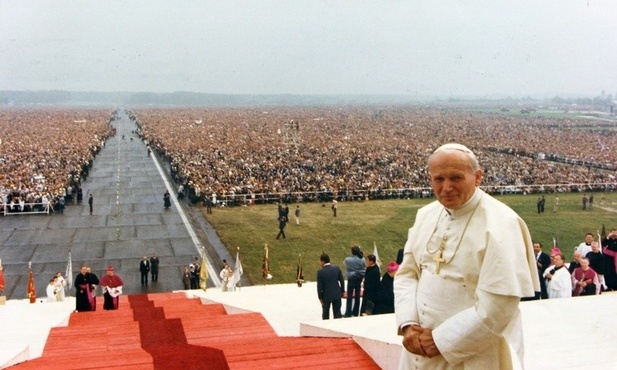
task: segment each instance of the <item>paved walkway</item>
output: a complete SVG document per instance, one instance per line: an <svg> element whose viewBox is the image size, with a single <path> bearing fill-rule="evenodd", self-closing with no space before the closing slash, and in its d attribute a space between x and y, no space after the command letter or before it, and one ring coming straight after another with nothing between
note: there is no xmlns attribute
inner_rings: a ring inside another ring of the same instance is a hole
<svg viewBox="0 0 617 370"><path fill-rule="evenodd" d="M169 188L171 195L176 193L175 186L161 170L164 165L153 155L148 157L145 145L133 132L137 127L125 114L121 114L119 119L111 123L117 128L117 135L107 140L106 145L95 159L87 181L83 182L84 202L81 206L74 204L67 206L63 214L43 215L15 215L0 217L0 257L5 270L7 299L21 299L26 297L28 278L28 261L32 261L38 297L43 298L49 280L56 271L65 272L70 250L73 263L73 276L77 274L82 263L88 264L99 277L103 276L108 265L112 265L123 279L125 293L160 292L182 289L182 266L189 264L198 253L198 249L203 245L209 253L209 264L210 286L220 286L218 275L221 259L233 260L197 207L174 201L170 209L163 209L163 193ZM144 255L150 257L153 251L160 257L159 281L142 288L140 281L139 262ZM89 215L87 199L89 193L93 193L94 213Z"/></svg>

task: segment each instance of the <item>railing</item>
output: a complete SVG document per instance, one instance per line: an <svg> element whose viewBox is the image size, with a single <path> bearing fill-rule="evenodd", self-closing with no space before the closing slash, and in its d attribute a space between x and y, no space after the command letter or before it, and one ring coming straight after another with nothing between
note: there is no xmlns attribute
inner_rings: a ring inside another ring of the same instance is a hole
<svg viewBox="0 0 617 370"><path fill-rule="evenodd" d="M10 204L2 204L0 205L3 209L3 213L5 216L10 215L41 214L49 214L51 210L50 203L17 203L12 205Z"/></svg>
<svg viewBox="0 0 617 370"><path fill-rule="evenodd" d="M315 202L330 202L335 199L339 201L355 201L393 199L433 198L432 188L410 188L363 190L318 191L306 192L288 192L245 194L229 194L218 194L214 197L210 194L201 194L196 196L193 189L189 187L184 190L190 202L206 202L216 198L216 204L209 203L213 206L236 206L258 204ZM600 183L557 184L543 185L516 185L494 186L480 186L483 190L492 195L527 194L543 195L569 193L592 193L613 192L617 191L617 182Z"/></svg>

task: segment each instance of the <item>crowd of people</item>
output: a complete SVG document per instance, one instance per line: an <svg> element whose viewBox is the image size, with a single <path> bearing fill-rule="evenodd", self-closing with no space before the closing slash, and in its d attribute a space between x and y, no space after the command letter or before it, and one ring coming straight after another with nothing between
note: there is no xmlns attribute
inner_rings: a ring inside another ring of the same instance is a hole
<svg viewBox="0 0 617 370"><path fill-rule="evenodd" d="M114 114L106 110L80 109L36 109L14 108L0 111L0 195L2 211L11 212L23 212L48 211L48 207L61 212L66 201L79 200L81 189L80 184L87 177L93 159L104 145L106 139L114 134L114 130L110 123L114 118Z"/></svg>
<svg viewBox="0 0 617 370"><path fill-rule="evenodd" d="M248 108L186 108L140 109L129 113L138 125L138 132L151 148L170 162L172 177L191 199L208 203L243 204L264 201L297 201L425 197L432 196L423 163L438 143L453 141L466 142L482 161L485 170L484 189L488 192L549 192L613 190L617 187L617 133L611 129L612 122L584 119L555 119L537 116L511 116L447 109L393 106L385 108L367 107L312 107L264 109ZM77 200L80 182L86 178L94 157L115 130L111 124L117 112L88 109L33 109L16 108L0 111L0 198L9 212L42 211L49 206L59 211L66 201Z"/></svg>
<svg viewBox="0 0 617 370"><path fill-rule="evenodd" d="M617 229L613 229L606 236L596 239L593 233L587 233L584 241L575 247L572 261L568 263L564 260L561 250L557 247L552 248L550 255L542 251L542 244L534 241L534 251L540 283L541 291L536 292L534 299L544 299L596 295L608 290L617 290Z"/></svg>
<svg viewBox="0 0 617 370"><path fill-rule="evenodd" d="M614 190L617 186L615 176L617 169L617 132L610 129L614 123L584 119L569 120L540 117L500 115L452 110L414 107L392 107L381 110L376 116L374 107L316 107L312 108L278 108L270 110L250 108L222 109L189 108L175 109L140 109L129 113L138 125L141 137L160 155L170 161L173 177L185 190L192 199L245 202L259 202L266 198L273 201L351 199L431 196L424 163L438 144L451 141L465 142L476 154L483 164L485 175L483 187L487 192L556 192L602 190ZM278 199L271 198L273 194L281 194Z"/></svg>

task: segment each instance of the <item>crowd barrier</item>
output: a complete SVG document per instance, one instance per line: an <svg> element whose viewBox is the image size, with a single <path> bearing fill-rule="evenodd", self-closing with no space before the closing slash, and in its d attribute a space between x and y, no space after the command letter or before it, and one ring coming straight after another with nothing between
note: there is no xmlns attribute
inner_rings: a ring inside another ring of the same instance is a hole
<svg viewBox="0 0 617 370"><path fill-rule="evenodd" d="M350 190L328 191L259 193L247 194L242 193L208 194L196 194L193 188L187 186L182 197L187 196L190 202L194 203L201 202L215 206L234 206L260 204L287 203L330 202L334 200L341 201L354 201L421 198L433 198L434 196L432 188L409 188L366 190ZM617 182L608 182L604 183L557 184L537 185L480 186L484 191L494 196L518 194L525 195L557 195L565 193L594 193L613 192L617 191Z"/></svg>
<svg viewBox="0 0 617 370"><path fill-rule="evenodd" d="M3 214L4 216L13 215L36 214L48 214L52 211L49 203L46 204L42 203L25 203L21 204L16 204L12 206L9 204L2 204Z"/></svg>

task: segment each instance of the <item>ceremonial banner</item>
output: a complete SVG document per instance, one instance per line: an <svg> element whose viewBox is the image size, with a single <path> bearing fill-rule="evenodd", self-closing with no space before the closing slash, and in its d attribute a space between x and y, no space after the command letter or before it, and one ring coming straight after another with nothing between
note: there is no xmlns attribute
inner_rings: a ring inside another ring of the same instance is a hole
<svg viewBox="0 0 617 370"><path fill-rule="evenodd" d="M65 288L66 290L66 296L69 296L69 293L71 288L73 284L72 265L71 251L68 254L68 261L65 273L65 279L67 283Z"/></svg>
<svg viewBox="0 0 617 370"><path fill-rule="evenodd" d="M236 286L240 286L240 281L243 274L243 268L240 260L239 251L239 247L237 250L236 261L234 269L234 274L233 279L234 279L233 283L235 289Z"/></svg>
<svg viewBox="0 0 617 370"><path fill-rule="evenodd" d="M207 288L208 273L207 270L207 262L205 252L205 248L202 248L201 256L202 258L201 263L200 274L199 276L200 280L199 285L200 289L204 290L204 292Z"/></svg>
<svg viewBox="0 0 617 370"><path fill-rule="evenodd" d="M607 234L606 229L604 224L603 223L601 231L600 236L601 239L605 239L607 236Z"/></svg>
<svg viewBox="0 0 617 370"><path fill-rule="evenodd" d="M32 270L32 265L31 261L27 264L29 264L29 278L27 292L27 296L29 299L30 303L35 303L36 299L36 292L35 287L34 278Z"/></svg>
<svg viewBox="0 0 617 370"><path fill-rule="evenodd" d="M0 261L0 295L2 295L4 291L5 287L5 279L3 269L1 262L1 258Z"/></svg>
<svg viewBox="0 0 617 370"><path fill-rule="evenodd" d="M374 246L373 255L374 255L376 259L376 263L380 268L382 264L382 263L379 257L378 251L377 248L376 244L374 241Z"/></svg>
<svg viewBox="0 0 617 370"><path fill-rule="evenodd" d="M558 242L556 238L553 238L553 247L551 252L551 256L555 255L557 254L562 255L561 251L559 247Z"/></svg>

